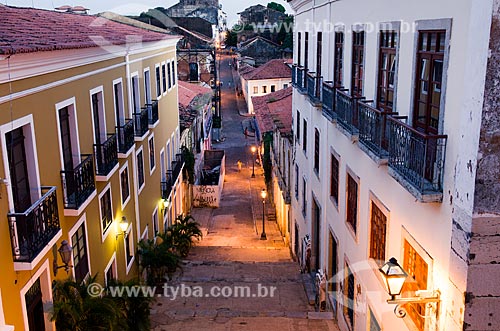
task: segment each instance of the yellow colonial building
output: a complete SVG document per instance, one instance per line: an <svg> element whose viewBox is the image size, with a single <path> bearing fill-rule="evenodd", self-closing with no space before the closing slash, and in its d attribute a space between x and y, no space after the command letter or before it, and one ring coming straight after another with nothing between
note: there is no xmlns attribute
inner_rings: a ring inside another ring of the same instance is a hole
<svg viewBox="0 0 500 331"><path fill-rule="evenodd" d="M178 37L115 22L99 17L34 9L0 6L0 162L0 330L52 330L56 328L50 321L53 280L71 277L79 281L97 273L99 282L104 283L112 277L122 280L137 277L138 269L135 255L138 240L153 237L182 212L182 158L179 152L179 123L177 88L176 45ZM58 250L67 249L72 246L70 268L65 268Z"/></svg>

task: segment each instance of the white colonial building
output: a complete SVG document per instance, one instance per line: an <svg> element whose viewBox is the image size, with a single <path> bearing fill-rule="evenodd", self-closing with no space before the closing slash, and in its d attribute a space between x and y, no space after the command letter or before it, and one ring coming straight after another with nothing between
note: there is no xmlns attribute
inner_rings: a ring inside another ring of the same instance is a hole
<svg viewBox="0 0 500 331"><path fill-rule="evenodd" d="M311 270L324 269L332 281L328 285L328 305L342 330L498 330L500 325L498 280L500 275L498 241L493 234L500 233L499 175L498 144L495 139L499 134L497 97L499 60L498 0L475 0L367 1L291 0L290 4L295 12L293 84L293 119L294 147L292 181L292 249L303 265L306 235L311 239ZM401 305L407 311L404 318L396 317L379 268L392 257L396 258L408 275L401 296L439 297L437 302Z"/></svg>

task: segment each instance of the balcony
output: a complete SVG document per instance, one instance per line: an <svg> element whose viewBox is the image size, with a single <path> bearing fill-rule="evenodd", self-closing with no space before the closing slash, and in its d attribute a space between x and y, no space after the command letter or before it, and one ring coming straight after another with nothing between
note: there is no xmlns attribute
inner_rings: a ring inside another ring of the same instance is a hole
<svg viewBox="0 0 500 331"><path fill-rule="evenodd" d="M357 135L358 116L357 113L357 101L363 99L360 97L353 97L346 92L349 90L341 89L335 89L335 112L337 119L338 124L350 134L353 135Z"/></svg>
<svg viewBox="0 0 500 331"><path fill-rule="evenodd" d="M297 87L297 64L293 64L291 70L292 68L292 86Z"/></svg>
<svg viewBox="0 0 500 331"><path fill-rule="evenodd" d="M122 154L126 154L131 148L134 144L134 123L132 119L126 119L124 125L116 127L118 142L118 152Z"/></svg>
<svg viewBox="0 0 500 331"><path fill-rule="evenodd" d="M334 104L335 98L335 89L333 83L334 82L329 81L327 82L323 82L322 87L321 100L322 98L321 104L322 102L323 115L332 122L335 118L335 102Z"/></svg>
<svg viewBox="0 0 500 331"><path fill-rule="evenodd" d="M141 108L141 112L134 112L133 115L134 119L135 137L139 137L141 138L147 133L149 129L148 124L149 126L148 119L148 109L146 106L145 108Z"/></svg>
<svg viewBox="0 0 500 331"><path fill-rule="evenodd" d="M25 262L29 263L33 262L40 253L54 238L60 230L60 225L57 202L56 187L41 187L43 196L25 211L21 212L9 213L8 216L10 232L12 251L14 262Z"/></svg>
<svg viewBox="0 0 500 331"><path fill-rule="evenodd" d="M358 103L358 134L359 142L368 149L368 153L373 155L380 164L385 162L388 158L388 146L387 117L390 115L397 115L397 113L381 111L369 105L367 101L360 100Z"/></svg>
<svg viewBox="0 0 500 331"><path fill-rule="evenodd" d="M305 73L306 73L305 69L302 67L298 67L297 70L297 87L300 93L306 93L306 77Z"/></svg>
<svg viewBox="0 0 500 331"><path fill-rule="evenodd" d="M82 155L83 160L78 166L71 170L65 170L61 171L62 184L64 195L64 208L78 210L95 190L93 159L93 155Z"/></svg>
<svg viewBox="0 0 500 331"><path fill-rule="evenodd" d="M160 187L161 185L161 193L162 199L168 199L172 190L172 188L177 180L183 168L184 164L184 160L183 155L179 153L175 155L175 160L171 162L171 170L167 171L165 180L161 182Z"/></svg>
<svg viewBox="0 0 500 331"><path fill-rule="evenodd" d="M307 93L311 102L312 102L314 106L318 107L321 106L321 101L322 81L322 77L317 75L314 73L307 73Z"/></svg>
<svg viewBox="0 0 500 331"><path fill-rule="evenodd" d="M447 135L431 135L420 132L396 118L387 116L388 136L389 168L392 170L391 175L410 191L416 198L423 202L438 202L442 201L443 182L443 176Z"/></svg>
<svg viewBox="0 0 500 331"><path fill-rule="evenodd" d="M96 176L108 176L109 174L118 163L118 157L117 134L107 134L108 139L104 143L100 144L94 144L94 154L96 161Z"/></svg>
<svg viewBox="0 0 500 331"><path fill-rule="evenodd" d="M152 103L148 104L145 105L145 109L146 107L148 111L148 122L150 126L154 126L159 120L158 102L157 100L153 100Z"/></svg>

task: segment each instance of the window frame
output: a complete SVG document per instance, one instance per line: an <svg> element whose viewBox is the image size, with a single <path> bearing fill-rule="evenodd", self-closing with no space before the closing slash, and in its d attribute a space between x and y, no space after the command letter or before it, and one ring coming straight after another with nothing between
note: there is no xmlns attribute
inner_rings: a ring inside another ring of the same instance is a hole
<svg viewBox="0 0 500 331"><path fill-rule="evenodd" d="M128 275L131 268L135 259L135 252L134 241L133 237L132 224L129 224L129 225L123 236L124 258L126 270L126 274ZM130 252L127 252L127 246L128 247L128 251Z"/></svg>
<svg viewBox="0 0 500 331"><path fill-rule="evenodd" d="M113 252L113 254L104 269L104 274L103 272L104 278L104 282L105 286L107 285L110 280L107 276L108 276L109 269L110 270L111 270L115 277L114 279L116 279L118 276L116 261L116 252Z"/></svg>
<svg viewBox="0 0 500 331"><path fill-rule="evenodd" d="M349 330L355 330L356 322L355 302L356 300L356 277L346 257L344 259L344 271L343 288L343 292L344 302L342 310L344 319L347 325ZM350 286L349 285L350 277L352 277L352 284L353 282L352 290L353 294L351 299L349 295L349 290ZM350 314L349 309L352 313L352 320ZM347 306L345 303L347 300Z"/></svg>
<svg viewBox="0 0 500 331"><path fill-rule="evenodd" d="M86 280L91 274L90 252L89 251L88 230L86 217L85 213L75 224L68 232L68 237L69 245L74 248L77 246L73 241L73 237L78 231L83 226L85 233L86 252L87 254L86 258L88 267L87 275L82 280ZM71 259L73 267L72 272L73 279L77 280L76 279L75 271L76 269L75 265L73 252Z"/></svg>
<svg viewBox="0 0 500 331"><path fill-rule="evenodd" d="M156 92L156 96L158 99L161 98L162 94L162 90L161 88L162 84L161 73L161 68L159 63L157 64L155 64L155 76L156 82L155 80Z"/></svg>
<svg viewBox="0 0 500 331"><path fill-rule="evenodd" d="M119 171L120 185L120 191L121 209L124 210L126 206L131 199L130 180L130 173L128 165L128 159L124 164ZM123 188L124 190L122 179L122 175L125 171L127 174L127 186L128 196L123 201Z"/></svg>
<svg viewBox="0 0 500 331"><path fill-rule="evenodd" d="M297 144L301 144L301 124L301 119L300 112L298 109L296 112L296 140Z"/></svg>
<svg viewBox="0 0 500 331"><path fill-rule="evenodd" d="M149 168L149 172L150 176L152 175L156 168L156 155L155 146L154 133L150 133L152 134L148 137L148 158L150 166ZM152 144L153 146L150 145Z"/></svg>
<svg viewBox="0 0 500 331"><path fill-rule="evenodd" d="M302 139L303 141L302 145L302 149L306 158L307 158L307 121L304 117L303 119L303 132Z"/></svg>
<svg viewBox="0 0 500 331"><path fill-rule="evenodd" d="M369 226L368 257L380 268L387 260L387 231L389 227L389 209L370 191L369 208ZM379 213L383 215L385 219L384 224L383 234L377 231L373 219L375 208L377 209ZM383 256L373 256L375 255L379 255L380 252L374 252L373 241L377 239L382 239L383 236Z"/></svg>
<svg viewBox="0 0 500 331"><path fill-rule="evenodd" d="M141 146L136 152L135 157L136 169L137 181L136 185L138 185L138 194L140 194L144 188L145 186L145 178L144 159L143 146ZM142 160L141 169L139 165L138 159L139 154L142 154ZM140 175L139 170L142 169L142 173L143 183L141 184L139 178L140 180Z"/></svg>
<svg viewBox="0 0 500 331"><path fill-rule="evenodd" d="M363 29L353 29L352 36L352 45L351 68L351 87L350 91L352 96L357 97L363 97L364 91L364 84L365 56L365 50L366 34ZM354 55L358 53L358 56Z"/></svg>
<svg viewBox="0 0 500 331"><path fill-rule="evenodd" d="M345 208L346 212L344 221L347 227L353 236L355 241L357 241L357 238L359 226L359 215L360 211L359 207L360 203L360 180L358 176L348 168L346 172L345 195L346 206ZM349 191L351 181L349 179L350 178L352 179L352 183L356 183L356 191L355 212L354 219L350 221L350 209L351 201L350 203L351 194Z"/></svg>
<svg viewBox="0 0 500 331"><path fill-rule="evenodd" d="M339 88L343 86L344 78L343 72L344 62L344 47L345 35L343 30L338 30L340 31L335 31L334 36L334 43L335 47L334 54L334 74L333 79L334 83L334 87Z"/></svg>
<svg viewBox="0 0 500 331"><path fill-rule="evenodd" d="M112 192L111 187L111 183L108 183L100 193L98 196L99 208L99 221L101 232L101 242L104 243L108 236L111 231L110 230L112 226L114 218ZM109 222L106 226L104 229L103 219L104 215L103 214L103 205L102 201L103 197L109 192L109 204L110 218Z"/></svg>
<svg viewBox="0 0 500 331"><path fill-rule="evenodd" d="M314 154L313 167L314 171L319 178L320 175L320 161L321 147L320 142L321 140L319 128L315 127L314 134Z"/></svg>
<svg viewBox="0 0 500 331"><path fill-rule="evenodd" d="M396 109L397 83L398 71L400 34L399 29L387 29L383 30L379 30L378 39L378 50L377 73L376 98L376 108L385 112L392 112ZM384 68L383 61L385 57L383 55L387 56L387 61L388 67ZM392 105L389 105L388 101L390 92L392 92ZM390 83L391 72L393 75L393 82L392 87ZM395 61L391 63L390 58L392 55ZM384 100L382 100L382 96L384 96Z"/></svg>
<svg viewBox="0 0 500 331"><path fill-rule="evenodd" d="M167 92L167 77L166 64L165 62L161 62L161 66L162 80L162 95L165 95Z"/></svg>
<svg viewBox="0 0 500 331"><path fill-rule="evenodd" d="M303 176L302 179L302 213L304 217L304 219L307 215L307 180L305 176Z"/></svg>
<svg viewBox="0 0 500 331"><path fill-rule="evenodd" d="M332 151L330 153L330 199L333 203L336 208L338 209L340 193L340 158L337 153L336 153ZM334 182L334 172L333 174L334 167L334 163L335 161L337 166L336 169L335 183ZM335 193L334 190L334 183L335 185Z"/></svg>

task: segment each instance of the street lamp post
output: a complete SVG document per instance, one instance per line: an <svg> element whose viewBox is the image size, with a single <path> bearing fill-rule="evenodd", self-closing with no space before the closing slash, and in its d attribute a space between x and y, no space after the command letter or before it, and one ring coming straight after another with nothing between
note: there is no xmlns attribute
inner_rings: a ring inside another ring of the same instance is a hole
<svg viewBox="0 0 500 331"><path fill-rule="evenodd" d="M267 196L267 193L265 189L262 189L261 194L263 204L262 223L262 227L261 240L267 240L267 237L265 231L265 200Z"/></svg>
<svg viewBox="0 0 500 331"><path fill-rule="evenodd" d="M254 170L255 166L255 159L256 147L254 146L251 147L252 157L252 162L253 160L252 167L252 173L251 178L255 178L255 174Z"/></svg>

